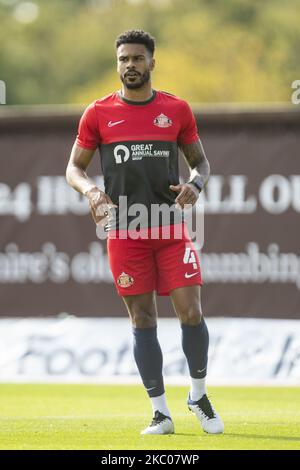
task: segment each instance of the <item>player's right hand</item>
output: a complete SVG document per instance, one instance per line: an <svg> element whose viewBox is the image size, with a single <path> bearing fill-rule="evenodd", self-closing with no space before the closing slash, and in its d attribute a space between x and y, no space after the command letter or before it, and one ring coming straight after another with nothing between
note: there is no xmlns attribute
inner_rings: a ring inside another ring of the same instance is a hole
<svg viewBox="0 0 300 470"><path fill-rule="evenodd" d="M93 219L96 224L100 223L104 221L106 223L109 219L113 218L113 208L117 208L117 205L114 204L108 195L96 187L94 187L86 192L85 191L85 196L88 198L89 204Z"/></svg>

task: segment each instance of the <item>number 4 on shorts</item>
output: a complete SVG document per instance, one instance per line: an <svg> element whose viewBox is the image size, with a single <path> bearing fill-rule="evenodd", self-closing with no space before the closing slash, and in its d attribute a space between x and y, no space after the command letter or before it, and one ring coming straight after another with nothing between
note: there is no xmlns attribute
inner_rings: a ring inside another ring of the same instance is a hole
<svg viewBox="0 0 300 470"><path fill-rule="evenodd" d="M189 264L189 263L193 264L193 268L196 269L197 269L197 265L195 257L195 255L194 251L191 251L191 247L186 247L183 259L184 264Z"/></svg>

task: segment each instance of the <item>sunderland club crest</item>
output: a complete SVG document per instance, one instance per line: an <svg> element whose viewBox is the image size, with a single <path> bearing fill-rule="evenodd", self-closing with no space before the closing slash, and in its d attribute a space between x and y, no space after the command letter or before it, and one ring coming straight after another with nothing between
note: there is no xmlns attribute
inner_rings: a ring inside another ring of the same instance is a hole
<svg viewBox="0 0 300 470"><path fill-rule="evenodd" d="M133 277L132 277L127 274L123 272L122 272L118 278L117 280L117 284L121 287L126 288L131 286L132 284L133 286L134 281Z"/></svg>
<svg viewBox="0 0 300 470"><path fill-rule="evenodd" d="M162 128L166 128L172 126L173 123L172 120L162 113L160 115L155 118L153 122L154 124L155 125Z"/></svg>

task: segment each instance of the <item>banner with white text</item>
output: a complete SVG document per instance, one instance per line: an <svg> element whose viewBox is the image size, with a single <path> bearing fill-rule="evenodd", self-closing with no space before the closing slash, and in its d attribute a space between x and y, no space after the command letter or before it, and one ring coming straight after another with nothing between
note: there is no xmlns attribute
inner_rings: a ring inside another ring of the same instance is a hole
<svg viewBox="0 0 300 470"><path fill-rule="evenodd" d="M50 382L93 383L141 383L133 357L131 328L127 319L121 318L108 319L76 318L64 314L56 319L0 319L0 382ZM296 320L278 320L227 318L208 318L207 323L210 334L210 343L208 369L208 384L213 385L254 384L252 385L300 384L300 322ZM159 319L158 334L164 358L164 376L168 384L189 385L189 376L187 363L182 350L180 325L176 319Z"/></svg>
<svg viewBox="0 0 300 470"><path fill-rule="evenodd" d="M300 319L300 155L300 113L284 112L253 112L209 113L199 109L197 115L199 132L211 166L211 178L198 203L199 214L204 209L201 228L204 234L203 246L198 246L204 283L202 290L202 305L205 316L255 317ZM1 107L0 124L0 152L2 160L0 182L0 316L53 316L63 311L82 317L127 316L122 299L117 295L108 263L106 241L98 238L86 199L66 184L65 171L75 136L80 113L40 114L36 110L28 115L6 115ZM98 150L87 172L101 189L105 189ZM160 317L169 317L174 315L169 298L157 298ZM180 156L181 181L188 181L188 170L184 158Z"/></svg>

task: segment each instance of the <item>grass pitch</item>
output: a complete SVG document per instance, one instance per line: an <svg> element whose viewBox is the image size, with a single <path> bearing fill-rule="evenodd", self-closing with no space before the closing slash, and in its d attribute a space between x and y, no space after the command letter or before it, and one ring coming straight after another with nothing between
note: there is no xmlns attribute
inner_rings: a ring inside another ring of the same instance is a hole
<svg viewBox="0 0 300 470"><path fill-rule="evenodd" d="M124 385L46 385L0 384L1 421L0 432L0 449L98 449L102 450L131 449L168 449L172 450L231 449L300 449L300 388L242 387L209 387L208 395L225 422L225 435L208 435L202 431L195 417L186 407L187 387L167 387L168 402L175 425L175 434L167 436L141 436L140 432L151 420L151 408L142 386Z"/></svg>

